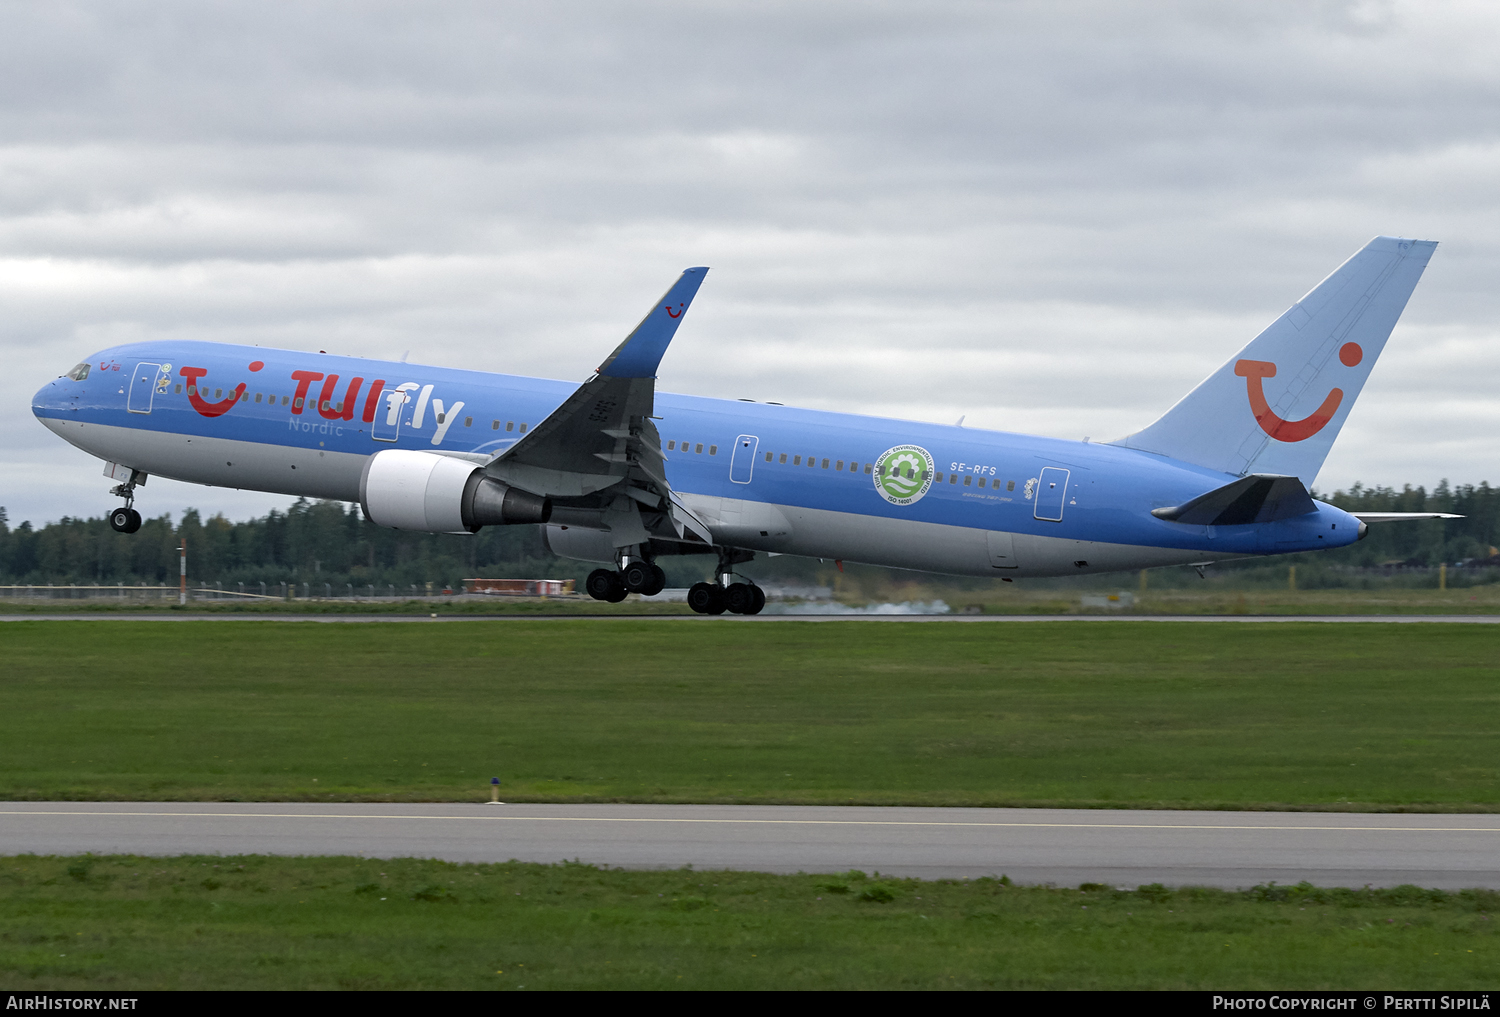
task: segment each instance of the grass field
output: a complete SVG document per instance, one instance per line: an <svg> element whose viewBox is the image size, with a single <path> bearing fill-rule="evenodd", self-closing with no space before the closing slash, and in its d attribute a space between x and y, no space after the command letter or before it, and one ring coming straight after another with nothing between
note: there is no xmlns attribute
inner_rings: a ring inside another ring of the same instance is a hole
<svg viewBox="0 0 1500 1017"><path fill-rule="evenodd" d="M442 624L19 622L0 625L4 711L0 711L0 798L136 800L484 800L496 774L508 801L597 801L1350 809L1495 810L1500 807L1499 633L1488 626L1144 623L988 625L843 622L754 624L521 620Z"/></svg>
<svg viewBox="0 0 1500 1017"><path fill-rule="evenodd" d="M460 865L405 859L218 857L40 857L0 858L0 981L10 989L475 988L538 989L579 988L937 988L1488 989L1494 986L1500 948L1493 918L1500 895L1487 890L1449 894L1406 887L1375 891L1264 887L1245 892L1147 887L1125 892L1085 883L1089 889L1019 888L995 880L918 882L847 874L835 877L702 871L629 872L576 865Z"/></svg>

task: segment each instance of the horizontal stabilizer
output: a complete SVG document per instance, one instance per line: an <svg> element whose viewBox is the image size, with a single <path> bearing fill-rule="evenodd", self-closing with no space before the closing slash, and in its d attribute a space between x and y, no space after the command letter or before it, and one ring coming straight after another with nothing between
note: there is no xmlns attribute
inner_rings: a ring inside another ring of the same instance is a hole
<svg viewBox="0 0 1500 1017"><path fill-rule="evenodd" d="M1151 514L1164 520L1188 524L1222 526L1272 522L1314 512L1316 507L1307 489L1297 477L1270 475L1251 475L1209 492L1178 506L1154 509Z"/></svg>
<svg viewBox="0 0 1500 1017"><path fill-rule="evenodd" d="M1389 512L1350 512L1363 523L1375 523L1437 519L1460 519L1465 517L1461 515L1448 513L1429 513L1425 512L1413 513Z"/></svg>

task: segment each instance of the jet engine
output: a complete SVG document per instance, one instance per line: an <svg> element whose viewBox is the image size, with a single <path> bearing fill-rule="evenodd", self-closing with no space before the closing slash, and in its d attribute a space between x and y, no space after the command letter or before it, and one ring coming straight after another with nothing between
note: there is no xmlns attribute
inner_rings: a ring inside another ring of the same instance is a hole
<svg viewBox="0 0 1500 1017"><path fill-rule="evenodd" d="M378 525L399 529L445 533L475 532L485 525L545 524L551 516L551 500L505 484L485 475L483 468L470 461L433 453L391 449L374 454L367 461L360 480L360 502L366 516Z"/></svg>

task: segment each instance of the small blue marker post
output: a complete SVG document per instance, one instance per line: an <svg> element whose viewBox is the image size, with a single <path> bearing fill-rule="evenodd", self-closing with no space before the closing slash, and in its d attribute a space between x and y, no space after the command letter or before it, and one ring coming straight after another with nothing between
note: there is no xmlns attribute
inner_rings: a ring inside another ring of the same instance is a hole
<svg viewBox="0 0 1500 1017"><path fill-rule="evenodd" d="M492 797L491 804L502 804L498 798L498 790L500 782L499 777L493 777L491 781Z"/></svg>

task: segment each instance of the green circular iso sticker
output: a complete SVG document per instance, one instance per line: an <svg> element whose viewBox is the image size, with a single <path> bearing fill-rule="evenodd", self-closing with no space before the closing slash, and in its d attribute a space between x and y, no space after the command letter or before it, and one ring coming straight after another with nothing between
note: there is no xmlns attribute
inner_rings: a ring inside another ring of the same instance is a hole
<svg viewBox="0 0 1500 1017"><path fill-rule="evenodd" d="M916 445L899 445L888 450L880 456L873 471L876 491L887 501L898 506L910 505L921 499L931 487L934 474L934 460L928 451Z"/></svg>

